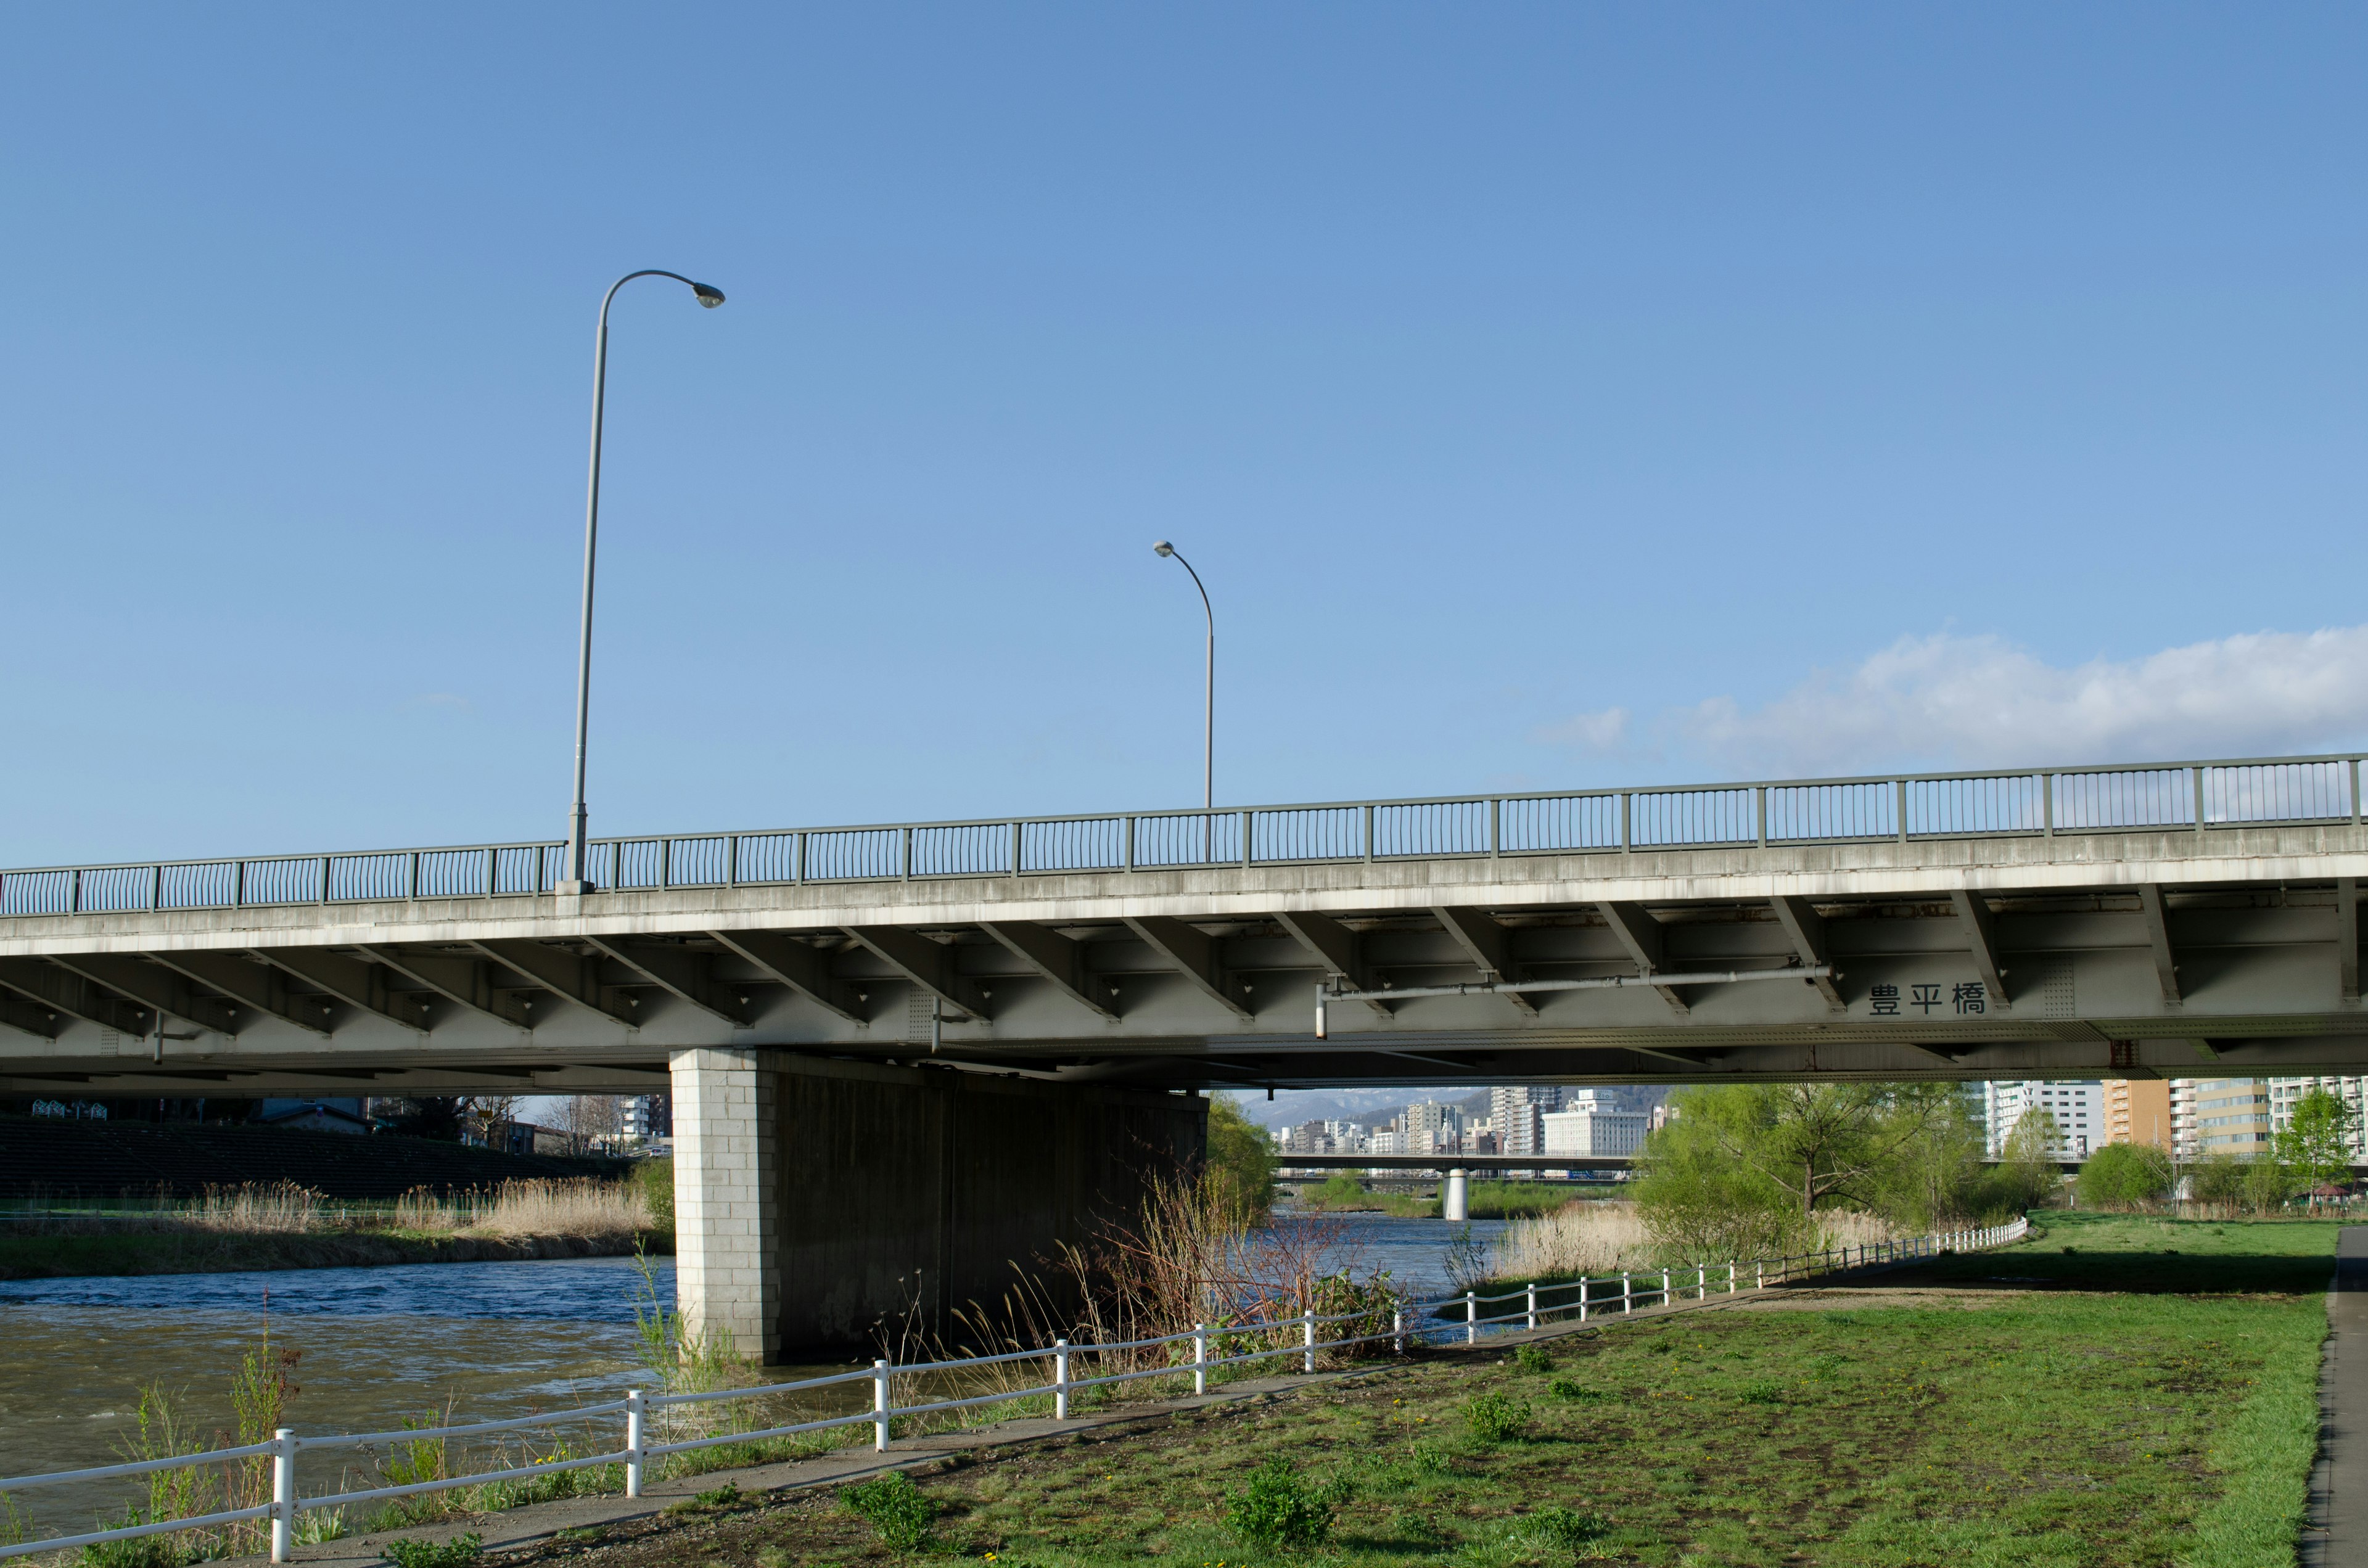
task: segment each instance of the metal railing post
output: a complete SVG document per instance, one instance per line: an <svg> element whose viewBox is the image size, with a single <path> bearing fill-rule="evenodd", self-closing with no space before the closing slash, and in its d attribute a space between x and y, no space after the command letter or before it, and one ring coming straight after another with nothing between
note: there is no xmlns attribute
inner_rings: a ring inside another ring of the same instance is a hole
<svg viewBox="0 0 2368 1568"><path fill-rule="evenodd" d="M1253 812L1245 809L1239 812L1241 841L1241 854L1240 864L1244 869L1250 869L1253 859Z"/></svg>
<svg viewBox="0 0 2368 1568"><path fill-rule="evenodd" d="M1671 1283L1670 1270L1666 1267L1661 1272L1662 1281L1659 1297L1661 1304L1666 1307L1671 1303L1670 1287Z"/></svg>
<svg viewBox="0 0 2368 1568"><path fill-rule="evenodd" d="M1371 805L1362 807L1363 858L1368 864L1374 859L1375 836L1375 808Z"/></svg>
<svg viewBox="0 0 2368 1568"><path fill-rule="evenodd" d="M1698 1265L1697 1300L1707 1301L1707 1265Z"/></svg>
<svg viewBox="0 0 2368 1568"><path fill-rule="evenodd" d="M1765 1260L1755 1260L1755 1290L1763 1290L1767 1288Z"/></svg>
<svg viewBox="0 0 2368 1568"><path fill-rule="evenodd" d="M1303 1324L1304 1351L1304 1369L1305 1372L1312 1373L1315 1370L1315 1325L1314 1320L1315 1315L1310 1308L1303 1312Z"/></svg>
<svg viewBox="0 0 2368 1568"><path fill-rule="evenodd" d="M1622 1278L1621 1310L1623 1315L1633 1313L1634 1309L1633 1278L1629 1273L1623 1271Z"/></svg>
<svg viewBox="0 0 2368 1568"><path fill-rule="evenodd" d="M1731 1260L1727 1267L1728 1277L1726 1293L1731 1295L1737 1292L1737 1279L1738 1265L1736 1261Z"/></svg>
<svg viewBox="0 0 2368 1568"><path fill-rule="evenodd" d="M873 1362L873 1395L875 1451L886 1451L891 1442L890 1406L890 1362L882 1358Z"/></svg>
<svg viewBox="0 0 2368 1568"><path fill-rule="evenodd" d="M2204 777L2206 769L2200 765L2192 768L2194 831L2200 839L2204 830L2206 811Z"/></svg>
<svg viewBox="0 0 2368 1568"><path fill-rule="evenodd" d="M1402 1305L1393 1309L1393 1348L1395 1355L1403 1356L1406 1352L1406 1340L1404 1324L1405 1312Z"/></svg>
<svg viewBox="0 0 2368 1568"><path fill-rule="evenodd" d="M1467 1290L1464 1298L1467 1325L1466 1344L1476 1344L1477 1338L1476 1298L1474 1290Z"/></svg>
<svg viewBox="0 0 2368 1568"><path fill-rule="evenodd" d="M1207 1394L1208 1354L1208 1336L1205 1323L1196 1323L1194 1326L1194 1392L1197 1396Z"/></svg>
<svg viewBox="0 0 2368 1568"><path fill-rule="evenodd" d="M1526 1329L1534 1330L1539 1326L1538 1320L1537 1287L1533 1280L1526 1286Z"/></svg>
<svg viewBox="0 0 2368 1568"><path fill-rule="evenodd" d="M1054 1358L1055 1370L1054 1388L1055 1406L1053 1418L1057 1421L1066 1421L1069 1416L1070 1358L1067 1339L1059 1337L1054 1343Z"/></svg>
<svg viewBox="0 0 2368 1568"><path fill-rule="evenodd" d="M296 1494L294 1466L296 1441L293 1430L282 1427L275 1430L272 1458L272 1512L270 1516L270 1560L281 1564L289 1561L293 1543Z"/></svg>
<svg viewBox="0 0 2368 1568"><path fill-rule="evenodd" d="M642 1495L643 1474L643 1449L645 1446L643 1392L638 1388L627 1392L625 1484L627 1498L637 1498Z"/></svg>
<svg viewBox="0 0 2368 1568"><path fill-rule="evenodd" d="M1577 1283L1578 1322L1583 1324L1587 1320L1588 1308L1589 1280L1583 1276Z"/></svg>

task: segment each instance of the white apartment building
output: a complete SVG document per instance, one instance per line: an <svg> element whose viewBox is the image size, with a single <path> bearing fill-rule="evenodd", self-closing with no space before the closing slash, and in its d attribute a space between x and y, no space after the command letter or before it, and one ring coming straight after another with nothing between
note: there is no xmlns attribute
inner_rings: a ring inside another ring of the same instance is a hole
<svg viewBox="0 0 2368 1568"><path fill-rule="evenodd" d="M1640 1148L1652 1123L1650 1113L1617 1111L1590 1105L1544 1113L1539 1118L1543 1132L1543 1153L1598 1157L1629 1155Z"/></svg>
<svg viewBox="0 0 2368 1568"><path fill-rule="evenodd" d="M1544 1153L1542 1116L1564 1109L1565 1092L1561 1085L1499 1085L1492 1090L1490 1120L1497 1135L1498 1152L1507 1154L1537 1154Z"/></svg>
<svg viewBox="0 0 2368 1568"><path fill-rule="evenodd" d="M1453 1152L1460 1149L1463 1118L1459 1108L1443 1102L1428 1101L1407 1106L1397 1121L1402 1135L1401 1153L1425 1153L1440 1151Z"/></svg>
<svg viewBox="0 0 2368 1568"><path fill-rule="evenodd" d="M2349 1119L2345 1141L2347 1156L2353 1164L2368 1163L2368 1077L2358 1076L2277 1077L2268 1080L2272 1134L2284 1131L2292 1122L2294 1106L2313 1090L2324 1090L2343 1102Z"/></svg>
<svg viewBox="0 0 2368 1568"><path fill-rule="evenodd" d="M1989 1157L2000 1157L2022 1117L2034 1109L2046 1109L2054 1119L2057 1137L2050 1152L2058 1159L2080 1159L2105 1142L2105 1111L2101 1081L2050 1080L1993 1080L1982 1085L1986 1142Z"/></svg>

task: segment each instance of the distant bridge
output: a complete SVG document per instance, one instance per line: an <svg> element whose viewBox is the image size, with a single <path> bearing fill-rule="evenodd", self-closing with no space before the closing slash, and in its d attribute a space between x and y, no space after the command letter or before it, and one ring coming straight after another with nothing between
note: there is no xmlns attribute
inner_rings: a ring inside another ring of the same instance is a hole
<svg viewBox="0 0 2368 1568"><path fill-rule="evenodd" d="M2368 1067L2368 1017L2360 1009L2358 888L2368 869L2357 754L2322 756L1518 794L623 838L594 846L595 894L557 898L558 845L535 843L49 869L0 873L0 1093L56 1095L635 1091L663 1085L669 1053L708 1046L1155 1087L2301 1073ZM1317 985L1336 994L1316 1031Z"/></svg>

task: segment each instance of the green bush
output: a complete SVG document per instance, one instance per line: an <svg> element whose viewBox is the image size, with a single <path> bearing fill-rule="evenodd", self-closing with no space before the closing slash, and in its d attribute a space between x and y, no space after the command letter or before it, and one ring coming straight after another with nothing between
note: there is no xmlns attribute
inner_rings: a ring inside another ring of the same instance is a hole
<svg viewBox="0 0 2368 1568"><path fill-rule="evenodd" d="M482 1553L482 1540L478 1534L471 1531L442 1543L400 1538L387 1541L381 1549L383 1555L398 1568L468 1568L477 1562Z"/></svg>
<svg viewBox="0 0 2368 1568"><path fill-rule="evenodd" d="M1548 1385L1548 1392L1558 1398L1576 1401L1600 1400L1605 1396L1600 1391L1588 1387L1574 1377L1563 1376L1553 1379Z"/></svg>
<svg viewBox="0 0 2368 1568"><path fill-rule="evenodd" d="M638 1182L651 1215L654 1229L669 1234L676 1229L674 1160L668 1157L641 1161L633 1169L633 1179Z"/></svg>
<svg viewBox="0 0 2368 1568"><path fill-rule="evenodd" d="M1533 1373L1544 1373L1552 1370L1554 1364L1552 1358L1543 1347L1535 1345L1521 1345L1513 1351L1513 1361L1523 1371Z"/></svg>
<svg viewBox="0 0 2368 1568"><path fill-rule="evenodd" d="M1253 1472L1244 1494L1234 1500L1226 1519L1230 1527L1246 1544L1270 1549L1307 1549L1324 1544L1331 1536L1338 1502L1333 1489L1312 1487L1297 1476L1287 1460L1279 1455Z"/></svg>
<svg viewBox="0 0 2368 1568"><path fill-rule="evenodd" d="M2083 1164L2077 1181L2080 1202L2092 1209L2130 1209L2158 1201L2171 1194L2174 1172L2168 1153L2151 1144L2112 1143L2094 1152Z"/></svg>
<svg viewBox="0 0 2368 1568"><path fill-rule="evenodd" d="M1463 1407L1467 1428L1480 1440L1494 1443L1512 1440L1523 1435L1532 1419L1532 1408L1527 1401L1518 1400L1502 1392L1492 1390L1472 1397Z"/></svg>
<svg viewBox="0 0 2368 1568"><path fill-rule="evenodd" d="M882 1543L895 1551L914 1551L928 1542L938 1513L938 1505L927 1495L903 1471L893 1471L845 1488L838 1494L841 1506L870 1522Z"/></svg>

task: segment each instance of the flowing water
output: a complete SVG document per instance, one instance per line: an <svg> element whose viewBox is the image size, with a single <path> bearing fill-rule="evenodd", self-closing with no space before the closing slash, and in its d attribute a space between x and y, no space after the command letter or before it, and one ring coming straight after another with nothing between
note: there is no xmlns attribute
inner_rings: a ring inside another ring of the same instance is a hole
<svg viewBox="0 0 2368 1568"><path fill-rule="evenodd" d="M635 1355L634 1303L647 1296L633 1260L612 1258L0 1281L0 1475L50 1471L116 1462L145 1384L175 1391L201 1434L234 1428L227 1387L243 1356L256 1345L268 1319L274 1346L301 1351L287 1419L299 1432L372 1432L450 1410L455 1421L497 1419L601 1401L650 1380ZM1399 1288L1433 1295L1448 1290L1447 1252L1459 1226L1359 1213L1330 1221L1326 1266L1391 1271ZM85 1528L98 1498L82 1490L17 1494L30 1517L52 1528ZM767 1368L766 1381L785 1381L844 1369L840 1366ZM672 1302L674 1264L658 1259L654 1282L661 1299ZM1474 1221L1473 1239L1493 1241L1502 1222ZM860 1397L832 1390L840 1404Z"/></svg>

